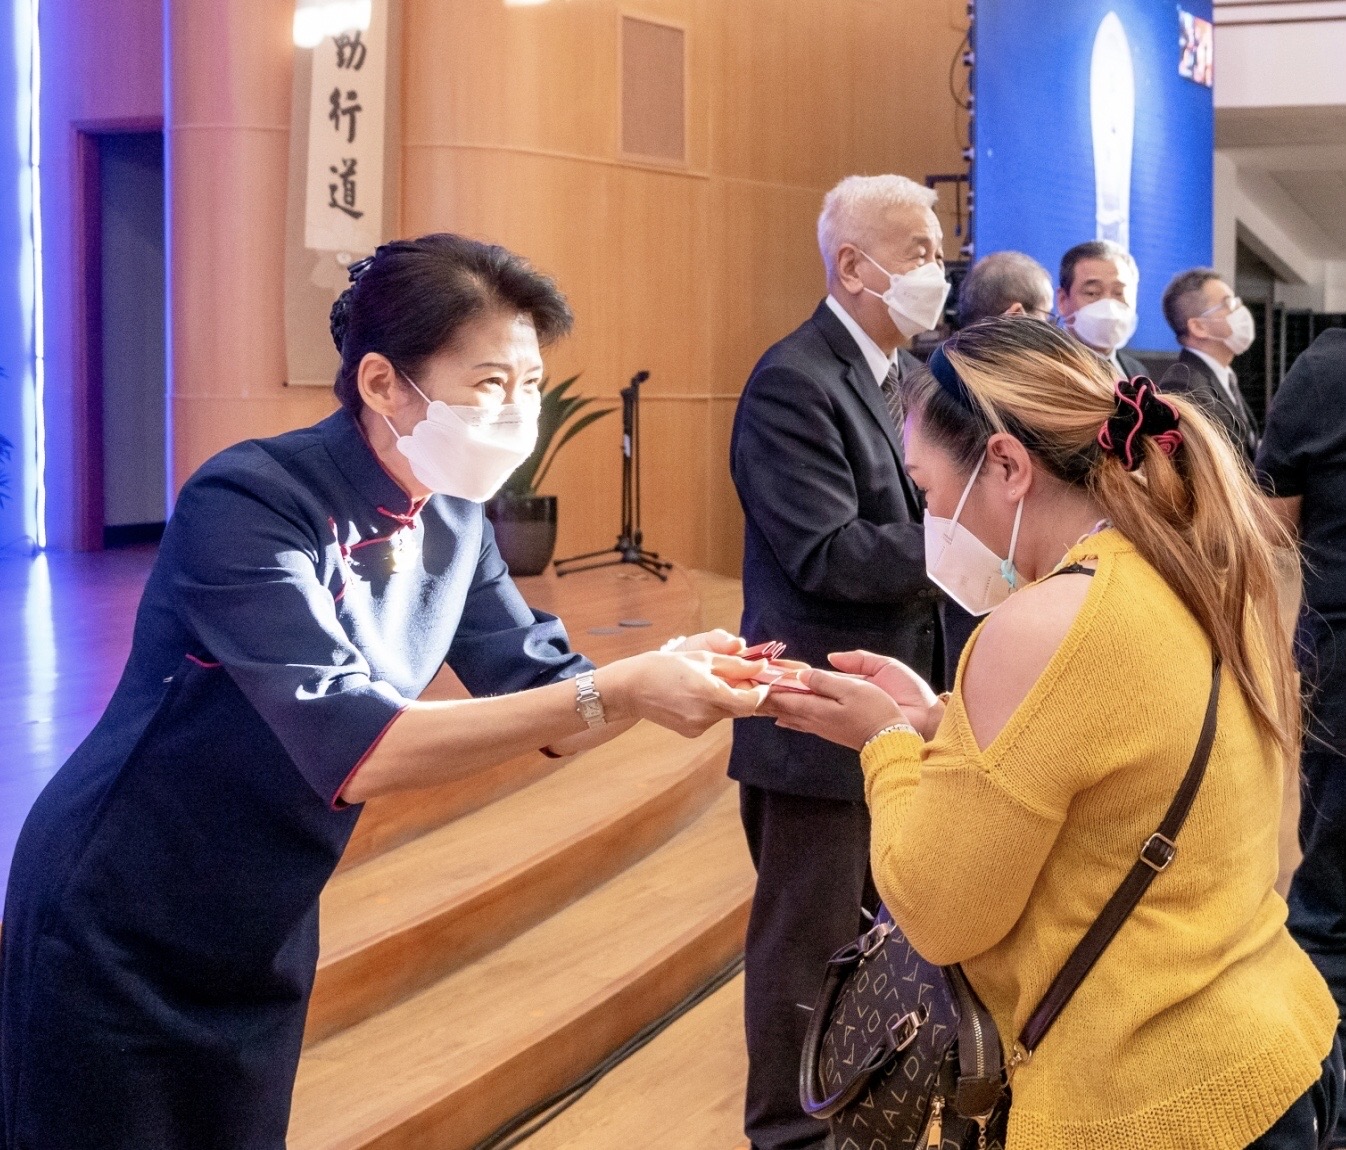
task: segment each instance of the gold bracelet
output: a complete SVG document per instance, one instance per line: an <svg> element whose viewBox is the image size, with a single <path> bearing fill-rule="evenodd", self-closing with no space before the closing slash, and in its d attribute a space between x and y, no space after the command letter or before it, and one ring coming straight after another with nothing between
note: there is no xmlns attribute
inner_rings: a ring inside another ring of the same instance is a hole
<svg viewBox="0 0 1346 1150"><path fill-rule="evenodd" d="M897 733L903 733L920 734L911 723L903 722L886 726L877 732L867 740L861 749L861 754L868 750L871 745L878 740L890 734Z"/></svg>

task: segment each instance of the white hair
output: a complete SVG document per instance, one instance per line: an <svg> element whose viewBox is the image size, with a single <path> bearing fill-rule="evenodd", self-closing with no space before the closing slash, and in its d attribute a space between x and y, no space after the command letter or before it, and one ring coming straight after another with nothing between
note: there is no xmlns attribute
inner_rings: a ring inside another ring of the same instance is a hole
<svg viewBox="0 0 1346 1150"><path fill-rule="evenodd" d="M843 179L825 195L817 227L820 252L829 277L833 274L838 250L846 242L865 248L873 242L874 232L883 224L883 216L891 209L897 207L933 208L938 198L936 191L901 175L885 174L874 176L850 176Z"/></svg>

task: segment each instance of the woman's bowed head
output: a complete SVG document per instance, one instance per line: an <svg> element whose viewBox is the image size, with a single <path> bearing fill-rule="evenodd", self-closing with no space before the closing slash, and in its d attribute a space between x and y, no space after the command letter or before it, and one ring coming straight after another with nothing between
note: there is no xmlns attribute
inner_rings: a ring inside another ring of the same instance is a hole
<svg viewBox="0 0 1346 1150"><path fill-rule="evenodd" d="M1260 635L1278 636L1276 554L1289 540L1218 428L1184 397L1165 395L1144 376L1115 383L1108 368L1086 348L1047 325L1002 318L983 321L959 332L933 353L927 370L905 379L905 459L910 476L926 497L926 565L931 580L974 616L993 613L971 642L957 686L979 745L987 747L1037 680L1080 612L1090 581L1083 577L1050 578L1074 544L1105 527L1116 528L1163 578L1198 621L1247 697L1263 734L1292 756L1299 738L1294 667L1288 645L1272 644L1270 667L1261 671ZM944 707L912 671L896 661L860 651L831 656L834 672L815 670L798 676L814 694L771 695L761 709L782 724L857 748L886 727L907 723L928 740L938 725Z"/></svg>

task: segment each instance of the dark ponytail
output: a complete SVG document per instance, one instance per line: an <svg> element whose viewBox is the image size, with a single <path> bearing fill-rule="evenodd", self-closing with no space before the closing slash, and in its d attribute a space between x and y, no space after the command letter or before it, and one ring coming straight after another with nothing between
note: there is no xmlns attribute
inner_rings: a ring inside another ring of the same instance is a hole
<svg viewBox="0 0 1346 1150"><path fill-rule="evenodd" d="M436 233L412 240L398 240L380 246L375 254L350 266L351 284L334 303L330 316L330 332L343 361L335 379L335 393L345 409L357 415L364 406L358 390L358 371L363 358L372 351L386 356L400 372L415 377L427 359L450 346L463 326L482 315L496 310L529 315L544 346L570 331L573 313L555 283L509 250L449 233Z"/></svg>

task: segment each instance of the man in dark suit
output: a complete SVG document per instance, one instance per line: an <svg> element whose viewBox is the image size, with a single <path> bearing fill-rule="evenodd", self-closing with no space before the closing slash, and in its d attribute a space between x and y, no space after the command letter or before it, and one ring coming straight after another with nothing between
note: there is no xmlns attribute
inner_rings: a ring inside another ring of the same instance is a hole
<svg viewBox="0 0 1346 1150"><path fill-rule="evenodd" d="M925 577L921 498L903 469L898 379L920 365L903 349L917 333L937 327L945 300L941 229L932 209L935 193L905 178L891 175L845 179L825 197L818 230L829 293L810 318L765 353L753 371L736 410L730 468L745 514L743 635L751 642L783 640L791 657L826 667L828 653L862 647L900 658L927 679L940 679L939 593ZM857 753L817 738L776 727L769 717L737 722L729 774L741 784L741 814L758 877L746 948L746 1027L750 1062L744 1126L755 1150L824 1147L828 1128L801 1110L798 1091L799 1052L828 957L863 930L862 904L877 903L868 869L869 823Z"/></svg>
<svg viewBox="0 0 1346 1150"><path fill-rule="evenodd" d="M1231 363L1252 345L1255 337L1255 323L1247 308L1213 269L1197 268L1180 273L1169 283L1161 299L1164 315L1182 348L1177 362L1187 370L1170 369L1162 381L1165 389L1187 393L1221 424L1251 465L1259 444L1256 423L1243 398Z"/></svg>
<svg viewBox="0 0 1346 1150"><path fill-rule="evenodd" d="M1287 527L1298 537L1302 556L1303 596L1295 647L1303 678L1306 726L1299 767L1301 801L1299 831L1302 858L1287 895L1289 931L1314 962L1331 989L1339 1009L1338 1036L1346 1042L1346 329L1327 329L1299 356L1273 398L1256 461L1260 480ZM1346 1116L1340 1116L1326 1146L1346 1147Z"/></svg>
<svg viewBox="0 0 1346 1150"><path fill-rule="evenodd" d="M1137 321L1136 306L1139 278L1138 265L1128 251L1112 241L1094 240L1075 245L1063 255L1059 271L1057 307L1064 328L1106 360L1121 379L1148 374L1145 364L1122 349L1135 332Z"/></svg>

